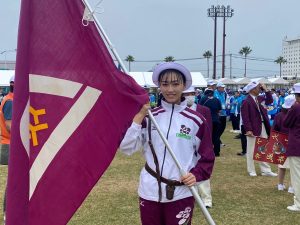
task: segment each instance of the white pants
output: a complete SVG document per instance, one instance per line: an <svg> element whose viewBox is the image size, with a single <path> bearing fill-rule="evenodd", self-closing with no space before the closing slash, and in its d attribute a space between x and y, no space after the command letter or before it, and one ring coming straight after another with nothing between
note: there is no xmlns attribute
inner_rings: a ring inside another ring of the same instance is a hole
<svg viewBox="0 0 300 225"><path fill-rule="evenodd" d="M255 168L253 157L254 152L255 144L256 137L253 137L247 136L247 169L248 173L256 173ZM261 171L262 172L266 173L271 172L271 168L269 164L265 162L259 162L259 164ZM268 138L264 124L262 124L262 131L260 137L264 138Z"/></svg>
<svg viewBox="0 0 300 225"><path fill-rule="evenodd" d="M290 170L291 178L292 185L294 189L294 205L296 205L299 209L300 207L300 157L288 157L290 166Z"/></svg>
<svg viewBox="0 0 300 225"><path fill-rule="evenodd" d="M208 206L212 207L212 197L211 192L210 179L207 180L203 181L202 181L198 183L198 188L199 194L205 205Z"/></svg>

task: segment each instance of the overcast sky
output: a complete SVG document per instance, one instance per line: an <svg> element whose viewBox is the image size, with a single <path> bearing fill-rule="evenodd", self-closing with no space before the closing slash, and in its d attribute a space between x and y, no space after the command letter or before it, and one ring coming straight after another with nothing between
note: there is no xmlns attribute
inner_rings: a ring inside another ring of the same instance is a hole
<svg viewBox="0 0 300 225"><path fill-rule="evenodd" d="M253 50L249 56L270 59L275 59L282 54L282 41L285 36L289 38L296 38L300 36L300 15L299 11L300 5L300 0L210 0L188 0L184 1L172 0L104 0L99 10L98 18L122 59L125 59L127 55L133 55L136 61L162 60L167 56L172 56L176 59L200 58L207 49L213 52L214 19L207 17L207 9L212 5L230 5L234 10L234 16L226 21L226 54L237 54L242 47L249 46ZM20 0L0 0L0 25L1 29L0 42L0 52L16 48L18 19L19 15ZM251 76L268 76L278 74L279 66L272 62L249 60L247 73ZM207 73L207 65L204 59L180 61L193 71L201 71L205 76ZM232 65L232 75L238 77L243 75L244 63L242 59L233 58ZM150 70L156 62L134 62L131 67L132 71L145 71ZM223 25L221 17L218 21L218 32L217 55L222 55L222 33ZM229 76L229 57L226 57L226 76ZM218 77L221 73L221 57L218 57ZM6 53L7 59L14 59L15 53ZM88 0L93 7L99 0ZM0 60L4 60L4 54L1 54ZM212 60L209 68L212 69Z"/></svg>

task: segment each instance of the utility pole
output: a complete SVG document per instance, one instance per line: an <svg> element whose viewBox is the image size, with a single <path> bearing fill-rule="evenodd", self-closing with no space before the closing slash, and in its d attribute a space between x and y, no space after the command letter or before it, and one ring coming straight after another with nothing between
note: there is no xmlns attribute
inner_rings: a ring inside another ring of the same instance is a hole
<svg viewBox="0 0 300 225"><path fill-rule="evenodd" d="M234 10L230 8L230 7L228 4L226 8L224 5L223 5L222 4L221 11L223 14L223 43L222 60L222 78L226 77L225 76L225 42L226 34L225 29L226 19L232 17L233 15Z"/></svg>
<svg viewBox="0 0 300 225"><path fill-rule="evenodd" d="M219 17L220 6L219 5L217 6L212 5L207 11L208 11L208 17L210 17L214 19L214 46L213 63L213 74L212 78L215 79L216 79L216 51L217 35L217 17Z"/></svg>
<svg viewBox="0 0 300 225"><path fill-rule="evenodd" d="M217 17L223 17L224 22L223 27L223 48L222 71L222 78L224 78L225 64L225 35L226 37L225 30L225 24L226 18L231 17L233 16L233 12L234 10L230 8L230 6L225 7L224 5L220 6L220 5L215 6L213 5L207 10L208 12L208 17L210 17L214 19L214 48L213 67L213 79L216 79L216 55L217 35Z"/></svg>
<svg viewBox="0 0 300 225"><path fill-rule="evenodd" d="M230 54L230 79L232 79L232 54Z"/></svg>

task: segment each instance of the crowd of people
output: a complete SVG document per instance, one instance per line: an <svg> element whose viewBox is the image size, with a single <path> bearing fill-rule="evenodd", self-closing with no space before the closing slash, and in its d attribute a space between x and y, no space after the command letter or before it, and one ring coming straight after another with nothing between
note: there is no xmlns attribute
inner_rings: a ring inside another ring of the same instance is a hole
<svg viewBox="0 0 300 225"><path fill-rule="evenodd" d="M146 163L141 172L139 188L138 189L141 220L143 225L154 224L191 224L194 205L194 199L189 187L196 186L206 207L210 209L213 205L212 200L210 180L213 169L215 158L221 156L221 148L227 144L221 139L228 120L232 123L232 132L237 134L236 138L240 138L242 151L236 154L247 157L247 172L250 177L256 177L253 155L256 137L268 138L272 129L288 135L288 145L286 153L288 158L284 164L278 167L278 191L285 190L284 179L286 168L290 169L291 180L288 191L294 194L294 204L286 208L291 211L300 212L300 152L298 146L300 146L300 83L296 83L291 91L283 90L268 90L265 85L256 82L252 82L236 91L228 91L223 83L210 81L204 91L192 87L192 78L190 73L183 65L173 62L166 62L156 66L152 76L153 81L160 89L159 98L152 94L149 95L149 103L145 104L135 116L120 145L120 151L129 155L143 148L143 153ZM10 130L14 81L13 77L10 83L10 92L2 101L0 108L1 148L0 160L2 165L8 165ZM149 109L178 159L185 174L181 173L168 151L155 126L148 115ZM277 173L273 172L269 164L264 162L259 162L262 177L263 176L277 177Z"/></svg>

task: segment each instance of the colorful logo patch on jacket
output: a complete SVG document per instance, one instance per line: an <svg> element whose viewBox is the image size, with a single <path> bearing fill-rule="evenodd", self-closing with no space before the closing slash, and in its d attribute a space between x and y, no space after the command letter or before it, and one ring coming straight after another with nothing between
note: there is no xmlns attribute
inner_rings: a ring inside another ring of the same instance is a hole
<svg viewBox="0 0 300 225"><path fill-rule="evenodd" d="M176 133L176 137L188 139L188 140L192 138L191 137L189 134L191 130L191 129L185 126L186 125L181 125L180 133Z"/></svg>

